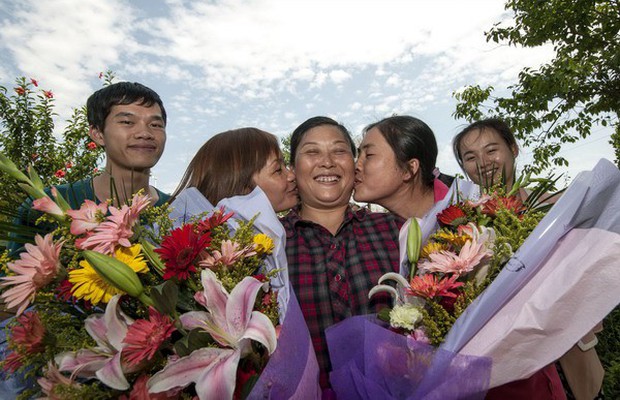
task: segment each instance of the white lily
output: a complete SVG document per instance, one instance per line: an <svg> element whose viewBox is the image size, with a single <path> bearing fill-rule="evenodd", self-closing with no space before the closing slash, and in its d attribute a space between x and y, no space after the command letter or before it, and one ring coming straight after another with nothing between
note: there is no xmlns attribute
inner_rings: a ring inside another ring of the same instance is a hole
<svg viewBox="0 0 620 400"><path fill-rule="evenodd" d="M394 272L390 272L383 275L378 281L378 285L374 286L369 292L369 298L370 298L377 293L384 292L390 293L394 302L393 307L400 306L408 304L421 307L425 305L425 300L419 297L407 293L406 289L410 289L411 287L408 281L400 274ZM396 288L388 285L382 283L389 280L396 282Z"/></svg>
<svg viewBox="0 0 620 400"><path fill-rule="evenodd" d="M200 274L204 290L195 294L195 299L209 311L188 312L179 317L183 325L188 330L198 328L207 332L220 344L226 348L203 348L193 351L190 355L169 363L163 370L155 374L148 382L149 392L154 393L163 392L176 387L185 387L192 383L196 383L196 391L200 399L214 398L221 399L232 398L236 383L236 372L239 361L251 350L251 340L262 343L270 355L275 350L277 338L274 326L267 316L253 309L257 294L265 284L252 277L245 277L229 294L218 279L213 271L206 269Z"/></svg>

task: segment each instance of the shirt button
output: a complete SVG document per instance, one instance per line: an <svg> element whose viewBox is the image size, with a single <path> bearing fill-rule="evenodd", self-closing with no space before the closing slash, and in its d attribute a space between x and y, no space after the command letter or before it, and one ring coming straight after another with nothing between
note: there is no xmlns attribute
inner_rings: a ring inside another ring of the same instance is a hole
<svg viewBox="0 0 620 400"><path fill-rule="evenodd" d="M331 250L335 250L337 248L337 244L332 243L330 246L330 248Z"/></svg>
<svg viewBox="0 0 620 400"><path fill-rule="evenodd" d="M335 281L338 282L340 282L342 278L340 274L337 274L335 277Z"/></svg>

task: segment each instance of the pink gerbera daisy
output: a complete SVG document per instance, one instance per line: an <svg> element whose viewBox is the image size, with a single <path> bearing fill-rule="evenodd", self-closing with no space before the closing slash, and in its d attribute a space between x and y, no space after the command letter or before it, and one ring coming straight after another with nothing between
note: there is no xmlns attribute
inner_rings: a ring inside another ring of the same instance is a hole
<svg viewBox="0 0 620 400"><path fill-rule="evenodd" d="M7 264L8 268L16 274L14 275L0 278L2 281L0 287L4 288L10 286L14 286L3 292L0 296L9 309L17 308L17 315L21 314L33 300L37 290L38 290L52 282L56 277L61 267L59 260L59 256L62 245L62 242L54 243L52 234L47 234L44 238L39 235L35 236L35 245L27 243L25 246L26 251L20 254L20 259Z"/></svg>
<svg viewBox="0 0 620 400"><path fill-rule="evenodd" d="M17 325L13 326L10 331L10 347L13 351L6 356L3 367L5 371L14 372L22 366L24 357L27 355L40 353L45 350L44 339L46 332L45 328L36 312L27 312L17 317Z"/></svg>
<svg viewBox="0 0 620 400"><path fill-rule="evenodd" d="M11 328L11 339L14 345L16 345L27 354L33 354L42 352L45 347L43 342L46 331L44 326L37 312L27 312L17 317L18 325Z"/></svg>
<svg viewBox="0 0 620 400"><path fill-rule="evenodd" d="M135 195L130 206L124 204L120 209L112 206L109 207L110 214L105 221L100 224L84 238L76 240L76 247L83 250L87 249L96 251L105 254L111 255L117 246L127 247L131 247L132 244L129 239L133 236L133 227L138 220L140 212L150 204L149 196Z"/></svg>
<svg viewBox="0 0 620 400"><path fill-rule="evenodd" d="M176 330L172 321L169 316L161 314L153 308L149 307L149 320L140 319L136 321L128 327L127 333L123 341L125 345L122 350L125 361L131 366L135 366L144 360L151 360L157 351L170 336Z"/></svg>
<svg viewBox="0 0 620 400"><path fill-rule="evenodd" d="M428 272L437 272L446 274L451 273L460 276L473 270L483 259L489 255L489 252L484 245L484 243L478 243L474 238L465 244L458 255L449 251L441 251L429 254L430 260L426 260L418 265L421 271Z"/></svg>

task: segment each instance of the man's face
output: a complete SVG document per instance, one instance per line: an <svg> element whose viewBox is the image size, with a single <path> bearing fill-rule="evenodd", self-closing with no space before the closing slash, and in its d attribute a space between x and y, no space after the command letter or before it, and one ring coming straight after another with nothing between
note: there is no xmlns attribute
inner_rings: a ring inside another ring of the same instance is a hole
<svg viewBox="0 0 620 400"><path fill-rule="evenodd" d="M90 135L94 141L105 148L107 159L106 168L111 174L128 171L143 172L153 167L158 161L164 150L166 139L165 125L159 105L155 104L148 107L137 103L126 105L116 105L112 107L105 121L105 127L102 133L98 128L90 128Z"/></svg>

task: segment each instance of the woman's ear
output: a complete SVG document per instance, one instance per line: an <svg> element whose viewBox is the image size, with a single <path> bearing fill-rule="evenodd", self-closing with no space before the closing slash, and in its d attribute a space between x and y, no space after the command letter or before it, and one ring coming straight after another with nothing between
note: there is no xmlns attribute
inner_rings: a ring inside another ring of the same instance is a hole
<svg viewBox="0 0 620 400"><path fill-rule="evenodd" d="M414 158L414 159L409 160L407 163L407 170L403 172L403 180L405 181L409 181L413 179L414 177L418 175L420 168L420 164L419 160Z"/></svg>
<svg viewBox="0 0 620 400"><path fill-rule="evenodd" d="M103 135L103 133L100 129L93 127L95 126L90 126L89 129L89 135L91 139L101 147L105 147L105 143Z"/></svg>
<svg viewBox="0 0 620 400"><path fill-rule="evenodd" d="M519 153L519 147L515 144L514 144L510 146L511 152L516 159Z"/></svg>

